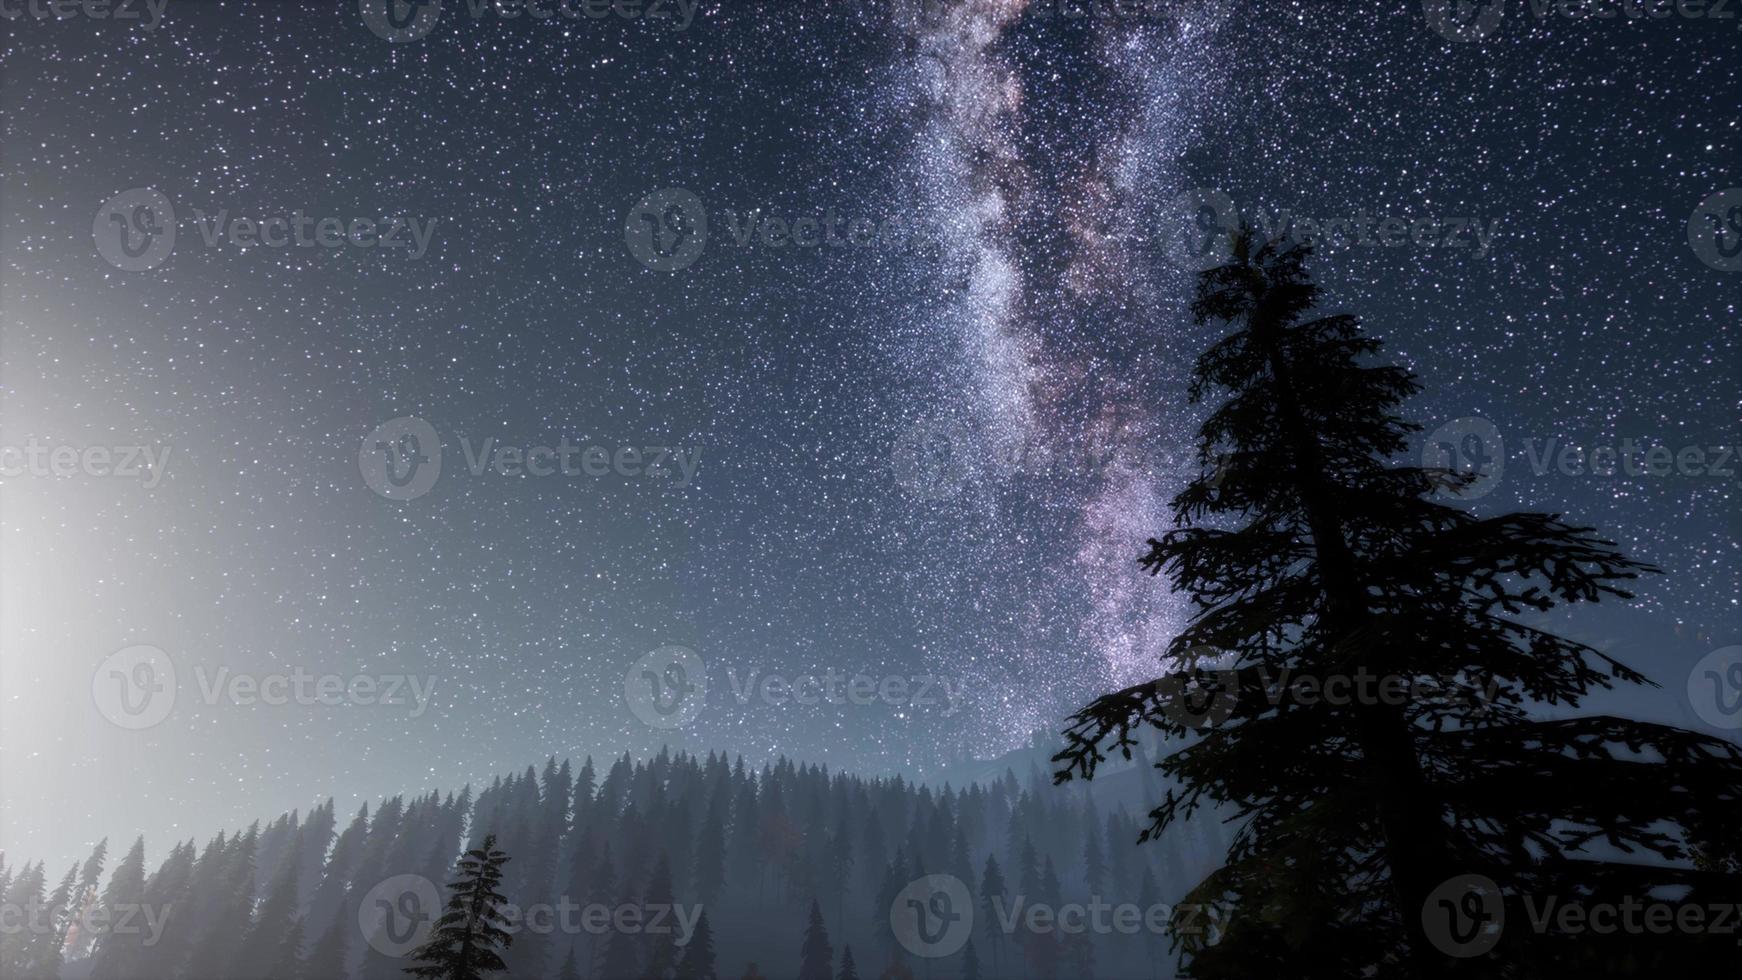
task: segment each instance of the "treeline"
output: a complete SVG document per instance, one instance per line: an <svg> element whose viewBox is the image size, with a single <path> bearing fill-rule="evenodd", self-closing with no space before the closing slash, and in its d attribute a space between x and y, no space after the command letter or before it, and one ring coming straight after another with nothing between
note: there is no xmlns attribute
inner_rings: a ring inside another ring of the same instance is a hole
<svg viewBox="0 0 1742 980"><path fill-rule="evenodd" d="M1138 816L1078 789L1053 788L1037 769L1021 781L1010 771L985 785L936 790L897 779L865 779L785 760L757 771L725 757L662 753L648 760L619 757L601 775L590 758L576 768L553 759L481 790L390 799L339 822L331 802L209 840L181 842L148 874L143 839L135 841L103 882L106 844L50 887L43 863L0 864L0 891L14 922L0 938L0 976L81 980L383 980L404 977L411 955L368 934L369 904L404 900L372 893L397 876L418 876L440 887L452 878L456 857L490 835L508 856L499 890L516 908L604 907L610 914L569 916L518 930L503 959L514 978L772 977L1170 977L1169 938L1158 928L1061 930L1022 914L1038 904L1054 911L1074 903L1127 904L1148 911L1176 898L1218 862L1227 845L1218 824L1203 820L1141 847ZM925 875L949 875L963 883L974 909L971 937L957 949L909 951L891 928L890 910L904 887ZM671 925L685 918L658 909L689 909L687 930L647 928L656 914ZM624 931L615 911L632 905L636 927Z"/></svg>

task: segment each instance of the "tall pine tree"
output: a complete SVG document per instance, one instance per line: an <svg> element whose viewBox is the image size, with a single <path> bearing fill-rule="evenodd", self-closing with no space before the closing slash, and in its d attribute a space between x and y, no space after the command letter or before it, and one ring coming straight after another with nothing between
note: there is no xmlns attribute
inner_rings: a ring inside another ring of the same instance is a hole
<svg viewBox="0 0 1742 980"><path fill-rule="evenodd" d="M501 953L511 945L513 937L507 930L502 907L508 899L498 891L509 855L497 848L495 835L487 835L478 847L467 852L458 860L456 878L449 884L450 896L427 941L410 955L419 965L405 968L406 973L431 980L478 980L506 969Z"/></svg>
<svg viewBox="0 0 1742 980"><path fill-rule="evenodd" d="M1198 359L1190 397L1228 392L1199 431L1201 474L1172 501L1177 529L1151 541L1141 564L1193 599L1198 612L1166 651L1174 670L1160 680L1099 698L1073 719L1057 779L1091 775L1110 745L1130 758L1132 727L1147 724L1190 742L1157 765L1180 783L1151 814L1146 840L1207 803L1233 805L1245 818L1220 867L1187 900L1232 903L1231 920L1214 947L1184 937L1196 977L1319 976L1549 975L1575 959L1590 969L1603 965L1552 930L1509 929L1494 951L1474 961L1452 960L1435 947L1425 910L1444 883L1466 873L1491 878L1518 923L1527 897L1623 903L1672 887L1686 904L1735 899L1735 881L1691 867L1686 831L1742 802L1742 748L1697 734L1624 718L1569 714L1593 690L1649 680L1590 646L1547 632L1537 615L1561 603L1629 597L1623 586L1650 567L1622 555L1590 529L1532 512L1481 518L1436 498L1469 486L1471 475L1396 463L1420 428L1396 412L1419 385L1406 369L1370 362L1380 348L1350 315L1314 315L1319 293L1303 265L1311 250L1290 242L1262 242L1249 229L1235 237L1233 262L1201 275L1193 311L1200 324L1227 322L1233 330ZM1433 697L1276 698L1275 677L1389 679ZM1653 939L1614 937L1634 953Z"/></svg>

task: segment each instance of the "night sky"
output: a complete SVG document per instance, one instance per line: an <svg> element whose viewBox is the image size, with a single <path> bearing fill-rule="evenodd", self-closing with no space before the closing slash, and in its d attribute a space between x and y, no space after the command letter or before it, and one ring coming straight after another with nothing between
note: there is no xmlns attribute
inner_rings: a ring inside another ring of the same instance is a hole
<svg viewBox="0 0 1742 980"><path fill-rule="evenodd" d="M1565 620L1664 684L1620 709L1699 726L1685 688L1694 661L1742 638L1742 457L1742 403L1736 259L1742 190L1716 200L1727 238L1695 247L1703 201L1742 184L1742 19L1538 19L1516 3L1485 37L1447 38L1418 3L1151 2L1060 18L1058 1L703 3L692 17L472 17L465 0L447 0L425 36L392 42L367 26L356 2L170 2L159 24L73 19L0 21L3 445L151 448L168 461L153 478L9 471L0 487L0 847L58 863L101 837L147 833L153 850L336 795L342 811L386 795L473 784L554 755L602 757L676 746L922 777L1017 747L1095 694L1151 675L1189 607L1135 564L1186 475L1199 411L1184 398L1190 360L1220 335L1186 314L1193 279L1174 254L1179 203L1230 200L1256 221L1341 219L1315 263L1331 309L1354 311L1427 386L1408 410L1430 429L1484 418L1503 439L1505 471L1471 507L1560 511L1665 568L1634 604ZM409 675L434 688L426 711L411 705L206 703L201 682L241 675ZM734 694L746 673L948 679L927 703L778 705ZM706 703L683 727L647 725L625 699L625 672L672 644L705 664ZM405 247L305 244L243 246L202 234L218 214L263 223L295 216L386 225L410 218ZM101 691L118 650L162 649L179 682L168 716L138 731L106 719ZM441 440L440 478L411 500L373 492L364 472L380 425L422 419ZM1563 473L1559 449L1701 447L1709 472ZM574 475L471 474L467 455L491 446L576 446ZM114 231L158 199L174 207L174 250L126 257ZM1437 225L1392 245L1350 240L1360 216ZM833 222L832 244L776 245L781 233ZM627 466L584 466L588 446Z"/></svg>

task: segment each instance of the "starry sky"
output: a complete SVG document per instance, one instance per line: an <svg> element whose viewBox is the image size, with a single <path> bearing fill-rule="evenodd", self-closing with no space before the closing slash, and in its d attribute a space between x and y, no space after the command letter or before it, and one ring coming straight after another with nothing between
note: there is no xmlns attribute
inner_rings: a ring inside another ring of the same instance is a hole
<svg viewBox="0 0 1742 980"><path fill-rule="evenodd" d="M510 17L449 0L422 37L383 38L355 1L170 2L158 22L24 19L1 23L0 419L4 446L150 447L169 456L155 479L27 472L0 480L0 847L61 860L105 835L199 836L335 795L343 808L396 793L455 787L545 759L684 746L926 778L1021 745L1096 693L1149 676L1189 607L1135 564L1187 475L1198 410L1184 398L1190 359L1218 336L1186 315L1193 277L1170 251L1181 201L1229 200L1258 221L1475 223L1492 236L1381 243L1327 231L1316 266L1330 307L1356 312L1427 385L1408 410L1429 428L1482 418L1504 439L1505 471L1472 508L1550 510L1596 525L1667 571L1632 605L1564 618L1665 687L1607 706L1697 726L1682 693L1693 662L1742 636L1742 458L1724 474L1604 475L1531 465L1561 447L1742 445L1737 273L1689 244L1697 207L1742 181L1738 20L1533 18L1527 5L1462 41L1434 28L1433 3L1135 0L1122 7L1043 0L704 1L690 16ZM201 694L218 673L412 677L431 687L428 705L252 703ZM468 471L468 451L491 445L684 449L694 473L531 476ZM747 676L826 673L948 680L928 703L785 704L735 696ZM93 678L118 650L159 648L180 679L172 711L139 731L107 720ZM426 248L244 245L205 230L298 215L421 226ZM625 700L626 671L671 644L705 663L706 703L681 729L649 726ZM379 426L407 417L427 422L443 446L439 480L411 500L374 493L361 463ZM174 207L174 251L138 270L101 245L116 195L154 191ZM698 204L708 226L698 253L646 262L647 202ZM767 219L879 229L871 240L781 246Z"/></svg>

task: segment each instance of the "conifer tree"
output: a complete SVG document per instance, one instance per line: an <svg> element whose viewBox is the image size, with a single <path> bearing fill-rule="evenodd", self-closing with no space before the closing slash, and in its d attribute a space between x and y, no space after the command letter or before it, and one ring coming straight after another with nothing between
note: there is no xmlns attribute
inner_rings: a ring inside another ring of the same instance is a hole
<svg viewBox="0 0 1742 980"><path fill-rule="evenodd" d="M647 975L662 980L675 969L679 960L679 949L675 944L675 937L669 933L650 933L646 935L645 963ZM648 885L642 897L642 909L649 910L665 907L669 908L675 904L671 871L665 852L661 851L650 875Z"/></svg>
<svg viewBox="0 0 1742 980"><path fill-rule="evenodd" d="M1232 262L1201 275L1192 313L1200 324L1229 323L1233 330L1198 359L1190 397L1228 392L1200 429L1198 455L1205 471L1172 500L1176 529L1150 541L1141 565L1192 598L1198 612L1168 648L1168 675L1097 700L1074 718L1056 778L1090 777L1109 746L1129 760L1133 727L1150 725L1184 744L1157 765L1181 785L1168 791L1141 837L1151 839L1204 804L1235 806L1245 819L1219 867L1186 900L1233 906L1217 946L1179 936L1199 978L1271 975L1402 977L1559 974L1574 957L1567 936L1512 928L1496 948L1474 960L1452 960L1435 947L1424 912L1437 889L1467 873L1491 879L1514 921L1525 921L1522 898L1555 896L1619 903L1671 888L1688 904L1733 899L1735 882L1690 866L1687 829L1742 803L1742 746L1628 718L1571 714L1594 689L1650 683L1642 674L1588 645L1548 632L1538 615L1562 603L1630 597L1625 586L1652 567L1624 556L1590 529L1535 512L1478 517L1439 498L1466 490L1474 475L1397 463L1420 428L1397 413L1419 384L1406 369L1372 362L1380 347L1351 315L1315 315L1319 293L1304 266L1311 249L1291 242L1263 242L1249 229L1235 237ZM1274 689L1275 676L1367 680L1433 696L1305 698ZM1666 957L1668 942L1632 935L1612 942ZM1678 949L1699 950L1701 943L1677 935Z"/></svg>
<svg viewBox="0 0 1742 980"><path fill-rule="evenodd" d="M140 835L117 866L100 900L101 922L113 924L130 909L143 909L145 898L144 841ZM130 961L135 954L136 944L117 936L111 925L94 937L96 945L96 957L92 975L95 980L115 980L134 975L136 965Z"/></svg>
<svg viewBox="0 0 1742 980"><path fill-rule="evenodd" d="M581 980L581 974L578 967L573 946L571 944L566 953L558 974L558 980Z"/></svg>
<svg viewBox="0 0 1742 980"><path fill-rule="evenodd" d="M348 940L352 931L357 928L352 907L348 899L341 899L334 921L307 956L299 980L344 980L347 976Z"/></svg>
<svg viewBox="0 0 1742 980"><path fill-rule="evenodd" d="M808 920L801 947L798 980L831 980L833 972L833 952L818 902L814 898L810 905Z"/></svg>
<svg viewBox="0 0 1742 980"><path fill-rule="evenodd" d="M266 897L257 910L251 929L241 945L231 971L235 978L268 977L281 965L279 958L294 927L300 935L296 914L297 878L300 865L300 855L294 841L288 851L281 854L279 870L273 875Z"/></svg>
<svg viewBox="0 0 1742 980"><path fill-rule="evenodd" d="M717 969L712 928L705 909L698 917L691 937L685 946L677 974L679 980L717 980Z"/></svg>
<svg viewBox="0 0 1742 980"><path fill-rule="evenodd" d="M850 944L843 947L843 951L839 972L835 980L859 980Z"/></svg>
<svg viewBox="0 0 1742 980"><path fill-rule="evenodd" d="M1084 872L1091 896L1103 896L1107 878L1108 867L1102 849L1097 823L1092 810L1088 816L1088 831L1085 838L1084 859Z"/></svg>
<svg viewBox="0 0 1742 980"><path fill-rule="evenodd" d="M983 909L983 921L987 923L987 933L992 949L994 974L999 972L999 958L1003 937L997 925L1000 920L1000 908L1008 899L1007 884L994 855L989 854L985 863L980 885L980 897Z"/></svg>
<svg viewBox="0 0 1742 980"><path fill-rule="evenodd" d="M427 941L410 955L419 964L405 969L406 973L431 980L478 980L506 969L501 953L514 941L501 912L507 898L498 891L508 855L497 848L495 835L487 835L478 847L465 853L458 861L455 879L448 884L450 896Z"/></svg>
<svg viewBox="0 0 1742 980"><path fill-rule="evenodd" d="M980 967L977 951L971 939L965 947L963 954L962 980L981 980ZM1081 976L1092 976L1092 973L1086 973Z"/></svg>

